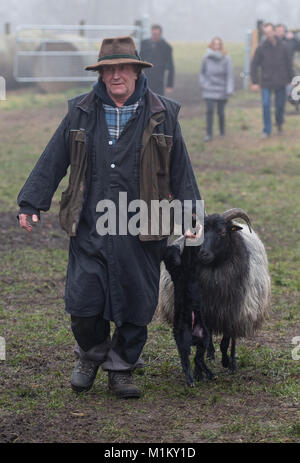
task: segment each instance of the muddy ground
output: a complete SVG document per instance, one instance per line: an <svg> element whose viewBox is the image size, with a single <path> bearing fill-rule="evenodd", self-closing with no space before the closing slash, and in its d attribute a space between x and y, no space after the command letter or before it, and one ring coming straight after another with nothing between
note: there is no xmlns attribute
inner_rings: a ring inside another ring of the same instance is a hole
<svg viewBox="0 0 300 463"><path fill-rule="evenodd" d="M272 267L272 275L275 281L271 315L264 327L253 339L238 341L238 372L233 376L220 366L220 354L217 348L217 360L211 367L216 373L216 381L200 383L193 389L186 388L174 342L169 328L154 321L149 328L149 337L144 354L147 367L137 372L136 381L144 394L139 401L118 401L107 389L106 375L100 371L91 391L87 394L74 394L69 387L74 358L72 350L73 340L69 325L69 317L63 312L63 299L68 241L59 226L57 214L58 196L54 201L54 211L42 215L42 221L34 231L34 238L16 227L16 211L11 200L6 197L0 198L1 215L0 232L1 276L0 335L5 336L7 347L7 360L0 362L1 381L0 388L0 442L104 442L108 443L141 442L300 442L299 411L299 364L291 359L291 339L299 333L298 307L300 289L294 283L297 279L297 262L291 250L296 243L295 223L291 206L284 197L288 229L280 241L276 232L277 222L261 208L262 200L255 197L252 186L262 175L268 183L274 174L274 183L278 183L278 172L287 172L292 182L299 165L296 148L295 157L285 162L284 141L278 138L263 147L258 139L260 120L254 123L239 116L232 123L229 137L222 141L218 139L208 146L202 145L203 124L200 132L194 119L203 119L204 110L199 93L195 99L196 83L194 77L179 79L173 96L182 102L181 118L183 130L187 137L192 161L197 175L209 200L210 209L218 210L231 206L232 198L228 195L240 192L240 199L251 212L257 211L257 227L267 245ZM9 134L17 133L24 142L40 148L57 125L65 110L65 104L54 107L19 109L0 114L0 123L11 150L19 149L14 139ZM237 98L232 104L232 110L236 115L241 108L256 121L259 113L259 100L244 100ZM289 128L289 146L299 147L296 124ZM276 251L281 246L286 248L289 262L286 267L280 267L280 255ZM242 192L234 177L239 175L244 183ZM274 201L272 212L283 207L279 200L277 205ZM244 152L246 156L240 161L239 154ZM20 171L20 166L16 165L16 173Z"/></svg>

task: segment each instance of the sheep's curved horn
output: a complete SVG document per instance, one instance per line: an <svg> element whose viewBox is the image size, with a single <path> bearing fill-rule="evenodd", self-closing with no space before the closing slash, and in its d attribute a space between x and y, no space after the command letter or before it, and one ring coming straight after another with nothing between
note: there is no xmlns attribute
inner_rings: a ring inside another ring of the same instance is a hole
<svg viewBox="0 0 300 463"><path fill-rule="evenodd" d="M233 208L223 213L222 216L225 220L225 221L229 221L234 219L239 218L243 219L247 223L250 233L252 233L250 218L248 216L246 212L239 208Z"/></svg>

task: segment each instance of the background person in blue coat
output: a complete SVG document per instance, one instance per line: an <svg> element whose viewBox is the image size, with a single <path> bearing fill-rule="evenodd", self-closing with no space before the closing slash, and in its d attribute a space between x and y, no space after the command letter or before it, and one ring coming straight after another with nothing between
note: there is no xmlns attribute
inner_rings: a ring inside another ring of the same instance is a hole
<svg viewBox="0 0 300 463"><path fill-rule="evenodd" d="M263 131L261 135L262 139L270 137L272 132L271 99L273 91L275 95L275 120L277 128L279 134L281 134L284 121L284 113L286 97L286 86L291 83L293 76L293 69L291 55L288 48L285 43L276 36L275 28L272 23L265 23L263 29L266 37L257 48L251 63L251 69L252 91L259 91L261 87L261 94L263 114Z"/></svg>
<svg viewBox="0 0 300 463"><path fill-rule="evenodd" d="M218 37L214 37L211 42L203 58L201 65L201 70L199 76L199 82L202 89L202 94L206 104L206 132L205 141L210 141L213 136L213 124L214 106L217 106L220 136L225 136L225 106L229 96L233 94L234 88L234 77L231 59L224 49L224 45L222 39Z"/></svg>
<svg viewBox="0 0 300 463"><path fill-rule="evenodd" d="M145 71L151 90L160 95L164 95L165 93L168 95L172 92L174 85L174 76L175 72L172 52L172 48L162 37L162 27L159 25L152 25L151 32L151 38L142 41L140 54L142 59L146 61L150 61L154 66L145 70ZM166 89L165 86L165 79L167 78Z"/></svg>

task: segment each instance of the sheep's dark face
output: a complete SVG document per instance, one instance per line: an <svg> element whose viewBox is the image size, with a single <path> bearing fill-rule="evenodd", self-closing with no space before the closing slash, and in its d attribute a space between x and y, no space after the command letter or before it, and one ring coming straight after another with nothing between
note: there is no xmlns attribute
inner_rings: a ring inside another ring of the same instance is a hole
<svg viewBox="0 0 300 463"><path fill-rule="evenodd" d="M217 214L213 214L206 217L204 223L204 241L198 252L198 259L202 265L208 265L212 263L224 258L228 252L232 241L232 234L242 229L243 228L232 223L232 221L226 222L224 218Z"/></svg>

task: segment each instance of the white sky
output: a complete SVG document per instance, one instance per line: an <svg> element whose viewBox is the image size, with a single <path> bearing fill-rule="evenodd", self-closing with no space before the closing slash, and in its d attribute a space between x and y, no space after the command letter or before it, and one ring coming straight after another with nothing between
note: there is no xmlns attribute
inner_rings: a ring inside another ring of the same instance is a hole
<svg viewBox="0 0 300 463"><path fill-rule="evenodd" d="M77 24L82 18L89 24L132 24L145 13L150 14L150 22L157 22L163 25L165 37L170 40L187 41L199 41L208 40L215 35L221 35L225 41L243 41L247 29L254 27L257 19L262 19L273 22L284 22L290 27L300 27L300 0L175 0L61 0L57 1L41 0L0 0L0 35L4 30L4 22L10 22L13 30L17 24Z"/></svg>

